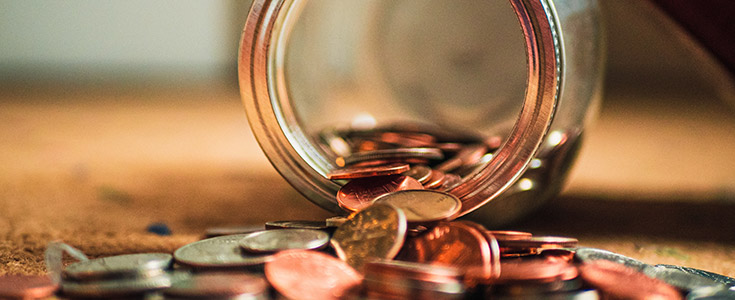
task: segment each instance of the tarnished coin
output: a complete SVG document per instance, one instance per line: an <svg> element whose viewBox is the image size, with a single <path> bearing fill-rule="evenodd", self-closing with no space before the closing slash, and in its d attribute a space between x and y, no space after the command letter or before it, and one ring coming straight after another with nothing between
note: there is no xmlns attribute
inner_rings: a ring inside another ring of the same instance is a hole
<svg viewBox="0 0 735 300"><path fill-rule="evenodd" d="M385 176L366 178L362 178L353 180L344 185L337 193L336 198L340 207L349 211L357 211L372 204L374 199L387 193L402 190L408 190L423 189L423 186L416 180L410 177L401 175L392 175L390 176Z"/></svg>
<svg viewBox="0 0 735 300"><path fill-rule="evenodd" d="M202 269L227 268L239 268L253 266L263 264L272 259L272 254L263 255L247 254L242 251L239 245L240 240L247 235L228 235L199 241L183 246L174 252L174 257L177 263L194 268Z"/></svg>
<svg viewBox="0 0 735 300"><path fill-rule="evenodd" d="M405 190L386 194L375 199L373 203L384 203L392 205L399 208L406 214L406 218L409 223L427 223L450 219L456 216L459 212L461 208L461 201L456 197L450 194L442 192L429 190Z"/></svg>
<svg viewBox="0 0 735 300"><path fill-rule="evenodd" d="M410 167L410 170L406 171L401 174L407 176L414 178L422 184L424 184L430 180L431 176L431 168L425 165L415 165Z"/></svg>
<svg viewBox="0 0 735 300"><path fill-rule="evenodd" d="M362 276L346 263L323 253L301 250L290 250L280 252L274 255L274 259L265 265L265 274L268 280L279 293L290 299L319 300L337 299L350 288L360 283Z"/></svg>
<svg viewBox="0 0 735 300"><path fill-rule="evenodd" d="M187 272L177 272L172 277L172 284L170 288L164 290L163 293L167 298L184 298L189 299L196 298L203 299L222 298L238 296L238 299L269 299L268 294L268 284L262 276L244 273L222 272L211 272L195 274Z"/></svg>
<svg viewBox="0 0 735 300"><path fill-rule="evenodd" d="M714 281L715 282L728 286L735 286L735 278L733 278L707 271L694 268L687 267L662 264L659 264L654 267L659 268L670 268L679 270L686 273L695 275L703 277Z"/></svg>
<svg viewBox="0 0 735 300"><path fill-rule="evenodd" d="M611 261L620 264L637 271L642 272L647 269L653 267L650 265L635 259L605 250L593 248L577 248L575 251L575 258L580 261L584 263L592 262L598 260L602 260Z"/></svg>
<svg viewBox="0 0 735 300"><path fill-rule="evenodd" d="M205 237L208 238L221 236L228 235L241 234L245 234L265 229L264 225L250 225L246 226L221 227L208 228L205 232Z"/></svg>
<svg viewBox="0 0 735 300"><path fill-rule="evenodd" d="M387 204L375 204L353 215L341 226L335 231L330 242L339 258L345 261L359 272L366 262L373 259L393 259L401 248L405 239L407 227L406 217L403 211Z"/></svg>
<svg viewBox="0 0 735 300"><path fill-rule="evenodd" d="M160 290L165 289L171 286L171 278L166 274L148 278L136 278L115 280L113 279L89 281L90 282L62 281L61 288L65 296L80 297L111 298L111 297L130 296L140 295Z"/></svg>
<svg viewBox="0 0 735 300"><path fill-rule="evenodd" d="M421 147L417 148L406 148L386 149L370 151L359 152L343 158L345 165L350 165L361 162L377 160L390 160L414 158L437 160L443 159L443 154L441 150L436 148L430 148Z"/></svg>
<svg viewBox="0 0 735 300"><path fill-rule="evenodd" d="M65 268L63 272L63 277L78 280L91 280L115 278L126 278L151 276L158 276L171 266L173 261L171 255L166 253L141 253L106 257L73 263Z"/></svg>
<svg viewBox="0 0 735 300"><path fill-rule="evenodd" d="M397 175L410 170L410 165L403 163L395 163L391 164L369 167L347 167L333 170L327 174L327 178L331 180L346 179L352 179L370 177L380 176Z"/></svg>
<svg viewBox="0 0 735 300"><path fill-rule="evenodd" d="M400 260L424 263L454 266L466 272L470 272L471 277L479 279L488 279L497 277L500 272L498 241L484 231L487 231L479 225L465 221L455 221L457 222L442 223L423 233L407 240L398 258Z"/></svg>
<svg viewBox="0 0 735 300"><path fill-rule="evenodd" d="M325 221L299 220L284 220L280 221L270 221L265 223L265 228L269 230L274 229L300 229L323 230L327 230L328 228Z"/></svg>
<svg viewBox="0 0 735 300"><path fill-rule="evenodd" d="M584 263L579 266L580 276L587 284L599 290L605 299L682 299L681 294L673 287L657 279L651 278L636 270L614 262L605 260L597 260Z"/></svg>
<svg viewBox="0 0 735 300"><path fill-rule="evenodd" d="M27 275L2 275L0 278L0 299L34 299L50 297L58 288L58 284L54 283L49 276Z"/></svg>
<svg viewBox="0 0 735 300"><path fill-rule="evenodd" d="M727 286L711 279L695 274L687 272L675 266L655 266L643 270L643 273L651 277L656 278L684 291L689 292L701 287L709 287L724 288Z"/></svg>
<svg viewBox="0 0 735 300"><path fill-rule="evenodd" d="M323 231L307 229L283 229L281 230L268 230L246 234L239 242L241 247L247 252L260 253L274 252L284 250L294 249L311 250L321 249L328 244L330 238L329 234Z"/></svg>

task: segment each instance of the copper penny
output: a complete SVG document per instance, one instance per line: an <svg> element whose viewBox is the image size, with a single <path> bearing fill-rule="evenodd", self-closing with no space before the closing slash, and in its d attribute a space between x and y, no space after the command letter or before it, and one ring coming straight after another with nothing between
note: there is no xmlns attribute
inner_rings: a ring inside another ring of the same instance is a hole
<svg viewBox="0 0 735 300"><path fill-rule="evenodd" d="M494 282L501 283L521 281L548 282L562 280L569 280L577 277L577 268L565 261L558 261L543 259L534 259L514 259L501 261L501 272L499 278Z"/></svg>
<svg viewBox="0 0 735 300"><path fill-rule="evenodd" d="M496 240L484 232L487 231L478 224L465 221L458 221L440 224L420 235L407 240L399 256L400 260L410 261L433 264L448 265L459 268L466 272L471 271L473 277L493 278L499 276L499 251Z"/></svg>
<svg viewBox="0 0 735 300"><path fill-rule="evenodd" d="M502 244L501 241L510 240L526 239L532 237L532 234L527 232L516 231L500 230L490 230L487 232L491 234L498 240L499 244Z"/></svg>
<svg viewBox="0 0 735 300"><path fill-rule="evenodd" d="M430 159L436 160L443 159L443 155L442 151L436 148L430 148L424 147L422 148L408 148L386 149L354 153L348 157L344 157L344 164L349 165L366 161L380 160L401 159L413 158Z"/></svg>
<svg viewBox="0 0 735 300"><path fill-rule="evenodd" d="M474 144L472 145L467 145L461 150L453 157L443 162L435 167L435 169L445 172L449 172L458 168L462 166L475 164L481 160L483 156L487 153L487 147L482 144Z"/></svg>
<svg viewBox="0 0 735 300"><path fill-rule="evenodd" d="M374 199L387 193L403 190L419 189L423 189L423 185L416 180L410 177L401 175L392 175L390 176L385 176L365 178L361 178L353 180L344 185L337 193L336 198L340 207L349 211L357 211L370 205Z"/></svg>
<svg viewBox="0 0 735 300"><path fill-rule="evenodd" d="M8 298L13 299L32 299L50 297L58 289L58 285L51 280L49 276L27 275L4 275L0 277L0 299L4 299Z"/></svg>
<svg viewBox="0 0 735 300"><path fill-rule="evenodd" d="M450 194L442 192L429 190L407 190L389 193L381 196L375 199L373 203L385 203L400 208L406 215L407 222L416 224L420 224L436 222L453 218L459 213L462 203L458 198Z"/></svg>
<svg viewBox="0 0 735 300"><path fill-rule="evenodd" d="M345 179L350 179L370 177L393 175L400 174L411 169L408 164L398 163L393 163L395 164L382 165L370 167L347 167L334 170L326 175L329 180Z"/></svg>
<svg viewBox="0 0 735 300"><path fill-rule="evenodd" d="M462 274L457 268L401 261L373 261L365 265L365 278L363 283L369 299L463 299L464 287L462 281Z"/></svg>
<svg viewBox="0 0 735 300"><path fill-rule="evenodd" d="M168 297L197 298L234 297L232 296L251 296L255 300L258 296L264 297L268 290L268 284L265 279L261 276L244 273L224 272L212 272L202 273L178 272L173 274L172 286L163 291L164 295Z"/></svg>
<svg viewBox="0 0 735 300"><path fill-rule="evenodd" d="M349 167L372 167L398 163L403 164L410 164L423 165L428 164L428 160L420 158L397 158L393 159L379 159L363 161L358 163L350 164ZM338 160L338 166L344 167L344 162L340 163Z"/></svg>
<svg viewBox="0 0 735 300"><path fill-rule="evenodd" d="M590 261L579 266L580 274L581 278L589 285L599 290L603 295L603 299L682 299L682 295L673 287L657 279L652 278L624 265L609 261L603 260Z"/></svg>
<svg viewBox="0 0 735 300"><path fill-rule="evenodd" d="M458 175L450 173L445 173L444 182L436 189L443 191L448 191L458 186L458 185L462 183L462 177Z"/></svg>
<svg viewBox="0 0 735 300"><path fill-rule="evenodd" d="M578 240L574 238L549 236L534 236L524 239L499 239L498 242L501 248L511 251L520 251L531 250L531 252L537 252L542 249L567 248L573 248L577 246Z"/></svg>
<svg viewBox="0 0 735 300"><path fill-rule="evenodd" d="M362 268L367 261L375 259L393 259L401 248L405 239L407 226L405 214L399 209L387 204L375 204L349 217L349 219L334 232L330 242L339 258L345 260L349 265L358 270L362 270Z"/></svg>
<svg viewBox="0 0 735 300"><path fill-rule="evenodd" d="M424 186L424 188L429 189L433 189L438 188L443 184L445 180L445 176L444 172L434 169L431 172L431 176L429 180Z"/></svg>
<svg viewBox="0 0 735 300"><path fill-rule="evenodd" d="M299 250L290 250L280 252L274 255L274 259L265 265L265 276L279 293L290 299L313 299L317 300L326 299L339 299L347 290L361 282L362 276L346 263L330 256L319 252Z"/></svg>
<svg viewBox="0 0 735 300"><path fill-rule="evenodd" d="M415 166L411 166L410 170L403 173L401 174L403 175L411 177L417 180L421 183L424 184L430 180L431 176L431 168L425 165L413 165Z"/></svg>

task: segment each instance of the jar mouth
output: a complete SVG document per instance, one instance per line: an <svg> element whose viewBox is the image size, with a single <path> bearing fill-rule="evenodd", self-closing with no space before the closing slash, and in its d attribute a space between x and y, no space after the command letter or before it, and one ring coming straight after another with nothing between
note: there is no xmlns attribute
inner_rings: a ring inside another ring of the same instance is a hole
<svg viewBox="0 0 735 300"><path fill-rule="evenodd" d="M239 57L239 72L241 93L251 127L261 147L277 170L297 189L309 199L324 208L337 213L342 212L334 197L342 185L327 179L327 173L338 167L337 161L338 155L320 147L310 132L304 130L289 93L286 70L287 45L297 19L307 1L303 0L256 0L253 4L243 32ZM520 112L504 143L493 153L492 158L448 192L460 198L463 203L461 216L472 211L495 198L508 188L519 178L535 155L550 126L561 89L563 72L561 35L556 24L557 20L553 3L547 0L510 0L519 21L524 35L528 70L525 95Z"/></svg>

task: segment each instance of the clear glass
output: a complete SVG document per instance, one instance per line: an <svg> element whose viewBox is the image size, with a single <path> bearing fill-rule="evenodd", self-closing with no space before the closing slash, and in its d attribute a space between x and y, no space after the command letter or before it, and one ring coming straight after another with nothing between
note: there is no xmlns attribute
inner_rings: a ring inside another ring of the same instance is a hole
<svg viewBox="0 0 735 300"><path fill-rule="evenodd" d="M271 13L284 15L270 24L275 30L267 31L272 47L266 68L258 69L253 39L246 24L241 53L241 86L251 125L266 154L281 173L301 192L316 203L332 211L340 212L327 198L340 187L338 183L325 183L322 177L336 166L333 159L336 155L317 145L319 132L327 128L363 128L409 122L432 125L458 134L485 137L509 137L518 125L530 84L527 44L513 5L505 1L445 0L403 1L389 0L298 0L285 2L286 10L269 9L271 1L256 1L249 17L250 30L258 32L270 23L252 20ZM597 2L593 0L550 1L547 15L557 25L558 85L556 108L547 134L539 136L538 149L532 148L533 159L524 160L522 173L499 184L507 186L499 194L467 216L489 226L501 225L529 212L559 192L578 149L585 124L593 116L601 91L603 45ZM489 183L472 183L467 189L483 190ZM262 114L260 104L270 104L273 114ZM267 87L267 96L256 97L260 84ZM273 137L274 133L283 134L283 141Z"/></svg>

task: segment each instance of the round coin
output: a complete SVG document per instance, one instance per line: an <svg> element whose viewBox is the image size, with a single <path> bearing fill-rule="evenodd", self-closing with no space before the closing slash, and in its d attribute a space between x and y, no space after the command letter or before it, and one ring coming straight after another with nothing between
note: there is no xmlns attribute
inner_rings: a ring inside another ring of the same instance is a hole
<svg viewBox="0 0 735 300"><path fill-rule="evenodd" d="M605 250L593 248L584 248L579 248L575 249L575 259L576 259L584 263L592 262L598 260L604 260L614 262L635 270L640 272L653 267L650 265L635 259Z"/></svg>
<svg viewBox="0 0 735 300"><path fill-rule="evenodd" d="M222 227L218 227L210 228L205 231L205 237L209 238L227 235L241 234L245 234L265 229L263 225L250 225L248 226L244 226Z"/></svg>
<svg viewBox="0 0 735 300"><path fill-rule="evenodd" d="M272 255L256 255L243 253L239 244L240 240L247 235L227 235L198 241L181 247L174 252L174 257L177 263L194 268L200 269L221 268L239 268L253 266L262 264L272 259Z"/></svg>
<svg viewBox="0 0 735 300"><path fill-rule="evenodd" d="M265 223L265 229L271 230L272 229L300 229L323 230L327 230L328 228L325 221L299 220L284 220L280 221L270 221Z"/></svg>
<svg viewBox="0 0 735 300"><path fill-rule="evenodd" d="M430 180L431 176L431 168L425 165L414 165L407 171L401 174L403 175L411 177L423 184L425 184Z"/></svg>
<svg viewBox="0 0 735 300"><path fill-rule="evenodd" d="M36 299L50 297L58 288L58 284L54 283L49 276L29 275L2 275L0 278L0 299Z"/></svg>
<svg viewBox="0 0 735 300"><path fill-rule="evenodd" d="M583 263L579 268L581 278L588 284L600 291L604 299L682 299L681 294L673 287L657 279L651 278L636 270L614 262L605 260L597 260L591 262Z"/></svg>
<svg viewBox="0 0 735 300"><path fill-rule="evenodd" d="M336 198L340 207L349 211L357 211L371 205L374 199L387 193L402 190L423 189L423 185L416 180L410 177L401 175L393 175L389 176L385 176L366 178L362 178L353 180L344 185L337 193Z"/></svg>
<svg viewBox="0 0 735 300"><path fill-rule="evenodd" d="M424 183L424 188L429 189L435 189L441 187L444 182L446 177L444 172L435 169L431 171L431 176L429 180L425 185Z"/></svg>
<svg viewBox="0 0 735 300"><path fill-rule="evenodd" d="M171 266L172 262L172 255L165 253L141 253L106 257L73 263L65 268L63 272L63 277L79 280L90 280L128 277L155 276L159 275Z"/></svg>
<svg viewBox="0 0 735 300"><path fill-rule="evenodd" d="M527 232L516 231L500 230L489 230L488 233L494 236L498 241L498 242L506 240L525 239L532 237L532 234Z"/></svg>
<svg viewBox="0 0 735 300"><path fill-rule="evenodd" d="M279 293L290 299L299 299L310 300L337 299L350 288L360 283L363 277L346 263L323 253L301 250L289 250L280 252L274 255L274 259L265 265L265 274L267 279Z"/></svg>
<svg viewBox="0 0 735 300"><path fill-rule="evenodd" d="M247 299L268 299L266 295L268 288L268 284L263 277L256 275L244 273L220 272L214 272L195 274L187 272L174 273L171 287L162 292L168 298L174 297L207 299L214 298L240 296L236 299L244 299L249 296Z"/></svg>
<svg viewBox="0 0 735 300"><path fill-rule="evenodd" d="M536 249L534 250L542 249L565 248L573 248L577 246L578 240L574 238L549 236L534 236L524 239L515 239L497 240L501 248L506 248L515 250L520 249Z"/></svg>
<svg viewBox="0 0 735 300"><path fill-rule="evenodd" d="M101 280L85 282L67 281L62 281L61 288L65 296L80 297L108 298L113 297L139 295L160 290L165 289L171 286L171 278L167 275L159 275L159 276L147 278L138 278L114 280Z"/></svg>
<svg viewBox="0 0 735 300"><path fill-rule="evenodd" d="M461 201L456 197L450 194L442 192L430 190L406 190L385 194L375 199L373 203L384 203L392 205L401 209L406 215L407 222L412 223L430 223L450 219L457 215L461 208Z"/></svg>
<svg viewBox="0 0 735 300"><path fill-rule="evenodd" d="M343 216L335 216L326 219L326 226L331 228L338 227L345 223L346 222L348 218Z"/></svg>
<svg viewBox="0 0 735 300"><path fill-rule="evenodd" d="M339 258L345 261L356 270L361 270L366 262L373 259L393 259L401 248L405 239L407 227L406 217L402 210L386 204L375 204L349 217L349 219L334 232L330 242Z"/></svg>
<svg viewBox="0 0 735 300"><path fill-rule="evenodd" d="M387 149L359 152L344 158L344 164L349 165L365 161L382 160L389 160L413 158L438 160L443 158L443 154L441 150L436 148L428 148L421 147L417 148L405 148Z"/></svg>
<svg viewBox="0 0 735 300"><path fill-rule="evenodd" d="M410 170L410 165L403 163L395 163L391 164L368 167L347 167L333 170L327 174L327 178L331 180L363 178L367 177L384 176L400 174L409 170Z"/></svg>
<svg viewBox="0 0 735 300"><path fill-rule="evenodd" d="M267 230L246 234L239 242L242 249L249 252L260 253L273 252L292 249L313 250L320 249L327 245L330 238L328 233L319 230L303 229L284 229L280 230Z"/></svg>

